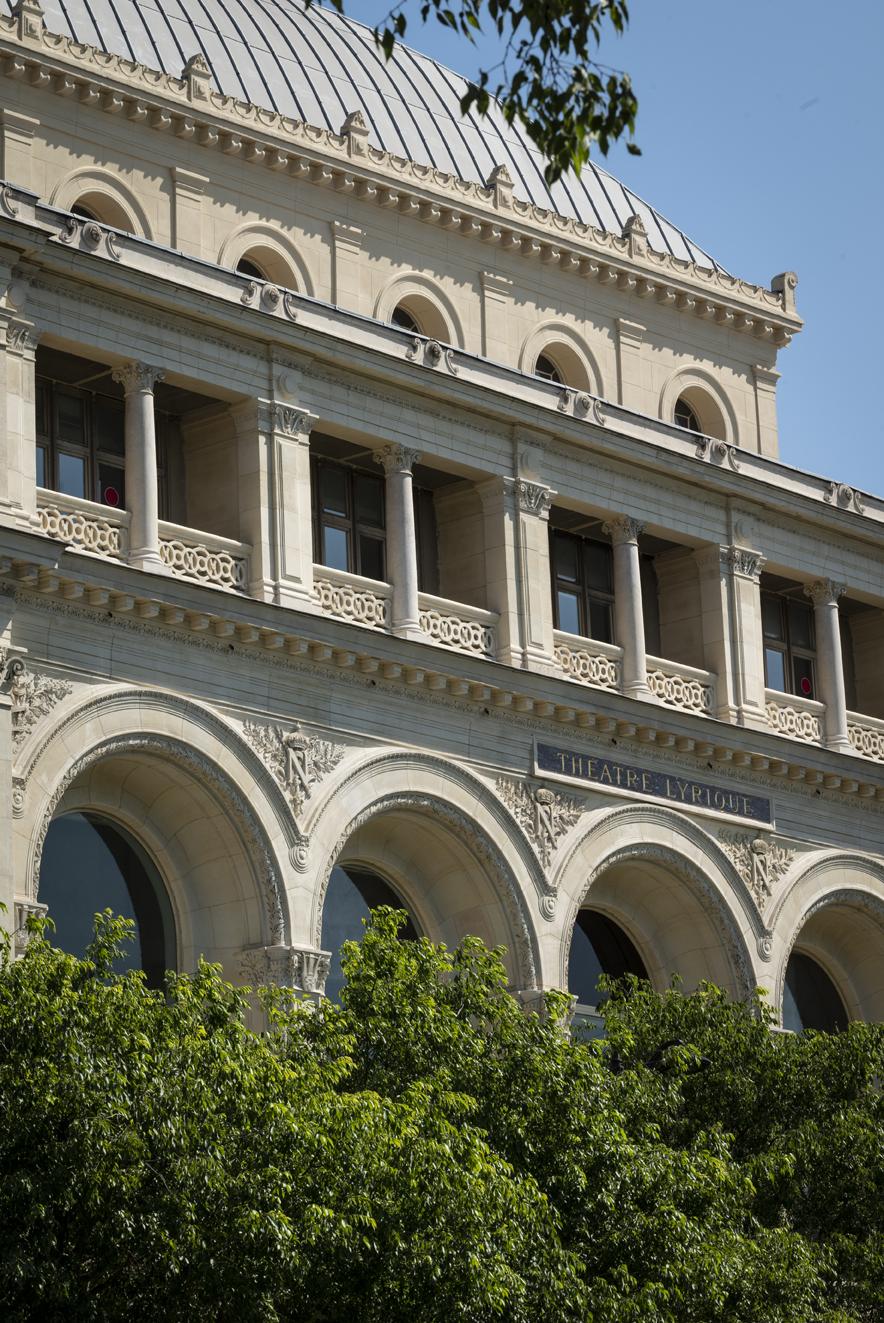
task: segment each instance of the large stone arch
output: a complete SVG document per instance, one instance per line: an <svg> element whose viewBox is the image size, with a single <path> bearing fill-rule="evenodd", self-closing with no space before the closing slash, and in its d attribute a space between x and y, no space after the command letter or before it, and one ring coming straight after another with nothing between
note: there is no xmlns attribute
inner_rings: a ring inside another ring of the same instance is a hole
<svg viewBox="0 0 884 1323"><path fill-rule="evenodd" d="M787 889L778 898L769 918L774 940L775 971L772 992L778 1013L782 1013L786 968L796 946L819 962L836 984L851 1018L884 1021L884 866L879 861L858 853L841 851L817 851L803 859L802 866Z"/></svg>
<svg viewBox="0 0 884 1323"><path fill-rule="evenodd" d="M58 813L89 810L104 815L133 834L152 857L164 879L175 918L180 967L191 968L201 953L222 962L230 976L237 976L239 950L250 945L277 945L290 942L292 925L287 890L290 859L297 847L297 830L279 788L230 723L189 700L152 690L102 687L58 706L48 722L42 722L20 753L15 796L16 876L24 879L30 899L37 899L42 851L51 820Z"/></svg>
<svg viewBox="0 0 884 1323"><path fill-rule="evenodd" d="M664 990L674 972L681 975L688 989L705 978L725 988L733 997L747 997L756 985L751 950L765 930L746 885L717 843L693 821L664 806L630 805L587 815L583 829L576 834L556 873L563 923L559 975L561 986L566 988L571 939L578 911L588 900L625 928L640 950L654 986Z"/></svg>
<svg viewBox="0 0 884 1323"><path fill-rule="evenodd" d="M73 170L57 182L50 196L50 205L68 212L75 204L82 203L94 212L99 222L152 240L155 236L146 210L132 189L127 186L116 173L92 165Z"/></svg>
<svg viewBox="0 0 884 1323"><path fill-rule="evenodd" d="M564 377L564 384L574 390L587 392L605 399L604 383L599 363L585 338L567 324L556 320L547 320L533 327L523 343L519 355L519 368L523 373L533 374L537 358L541 353L545 353L552 358Z"/></svg>
<svg viewBox="0 0 884 1323"><path fill-rule="evenodd" d="M541 870L517 824L489 788L470 772L440 758L403 751L383 751L347 768L333 783L329 781L305 824L316 881L310 941L319 946L325 897L332 868L341 861L377 868L396 887L429 937L452 944L468 933L507 947L509 973L514 987L536 987L540 969L532 895L539 896L545 889Z"/></svg>
<svg viewBox="0 0 884 1323"><path fill-rule="evenodd" d="M420 326L423 335L458 348L464 348L465 342L462 320L452 300L435 280L418 271L398 273L386 283L376 298L373 316L379 321L389 323L396 307L402 304L410 311Z"/></svg>

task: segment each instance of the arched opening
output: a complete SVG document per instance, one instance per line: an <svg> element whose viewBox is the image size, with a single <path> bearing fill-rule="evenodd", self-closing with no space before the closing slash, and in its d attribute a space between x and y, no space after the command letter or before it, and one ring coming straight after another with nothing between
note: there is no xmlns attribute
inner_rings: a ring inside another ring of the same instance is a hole
<svg viewBox="0 0 884 1323"><path fill-rule="evenodd" d="M719 406L709 393L696 386L691 386L682 391L676 400L673 411L673 422L689 431L722 440L726 440L726 429L724 417Z"/></svg>
<svg viewBox="0 0 884 1323"><path fill-rule="evenodd" d="M161 987L165 970L176 966L174 923L169 899L156 864L134 836L102 814L74 812L55 818L48 829L41 862L38 896L56 925L52 943L81 958L92 939L94 914L107 909L134 921L134 942L125 946L122 968L143 968L149 987Z"/></svg>
<svg viewBox="0 0 884 1323"><path fill-rule="evenodd" d="M587 359L585 351L581 351L565 339L546 341L533 358L533 367L528 367L534 376L558 386L596 393L597 387L594 371ZM533 336L523 352L528 354L527 363L530 364L534 340Z"/></svg>
<svg viewBox="0 0 884 1323"><path fill-rule="evenodd" d="M298 280L292 265L277 249L269 244L252 245L238 257L235 268L236 272L251 279L266 281L286 289L297 291L299 287Z"/></svg>
<svg viewBox="0 0 884 1323"><path fill-rule="evenodd" d="M413 940L418 936L418 928L405 903L393 886L374 870L351 865L334 867L330 876L323 910L321 944L323 949L331 952L331 962L325 988L326 996L333 1000L338 1001L345 980L341 967L341 947L345 941L361 939L370 911L383 905L408 912L408 923L401 933L402 939Z"/></svg>
<svg viewBox="0 0 884 1323"><path fill-rule="evenodd" d="M602 912L584 907L578 913L573 930L569 957L568 990L575 997L580 1008L594 1008L602 1002L606 995L598 986L603 974L618 979L630 974L642 979L648 978L645 964L635 944L622 926Z"/></svg>
<svg viewBox="0 0 884 1323"><path fill-rule="evenodd" d="M92 221L130 233L137 233L136 227L130 214L120 202L110 194L99 191L91 191L81 194L69 208L72 214L82 219Z"/></svg>
<svg viewBox="0 0 884 1323"><path fill-rule="evenodd" d="M842 1031L847 1027L848 1017L843 1001L834 982L819 962L801 951L793 951L787 966L783 1002L783 1027L795 1033L808 1029L832 1033Z"/></svg>
<svg viewBox="0 0 884 1323"><path fill-rule="evenodd" d="M560 370L553 358L542 352L536 359L534 370L534 375L558 385L564 385L564 379Z"/></svg>
<svg viewBox="0 0 884 1323"><path fill-rule="evenodd" d="M391 316L391 323L398 328L413 334L422 334L422 329L417 319L404 304L398 304L394 309Z"/></svg>
<svg viewBox="0 0 884 1323"><path fill-rule="evenodd" d="M258 264L246 257L241 257L238 262L236 268L237 273L241 274L253 279L266 280L267 278L263 270Z"/></svg>
<svg viewBox="0 0 884 1323"><path fill-rule="evenodd" d="M407 293L395 303L389 314L384 314L392 325L412 335L421 335L445 344L456 344L456 333L453 329L449 318L438 303L428 294L409 289Z"/></svg>

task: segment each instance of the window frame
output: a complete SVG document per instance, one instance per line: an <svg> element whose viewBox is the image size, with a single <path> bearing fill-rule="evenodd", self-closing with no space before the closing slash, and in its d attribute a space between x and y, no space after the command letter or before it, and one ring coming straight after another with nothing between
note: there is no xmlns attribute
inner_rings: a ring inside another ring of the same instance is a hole
<svg viewBox="0 0 884 1323"><path fill-rule="evenodd" d="M673 408L673 419L675 424L697 435L705 435L697 411L690 401L682 395L677 399ZM684 422L680 421L678 414L680 408L684 410L692 421Z"/></svg>
<svg viewBox="0 0 884 1323"><path fill-rule="evenodd" d="M817 684L817 647L814 612L810 604L806 605L793 595L777 592L770 589L761 589L761 602L762 645L765 685L767 689L816 702ZM809 635L813 643L813 648L793 643L789 604L798 605L806 613L809 624ZM784 679L790 687L781 690L770 683L768 652L777 652L783 659ZM811 695L801 693L796 685L795 674L795 659L809 661L811 674ZM765 623L765 602L776 604L780 617L782 634L778 637L767 633Z"/></svg>
<svg viewBox="0 0 884 1323"><path fill-rule="evenodd" d="M565 386L564 376L554 359L542 350L536 357L533 374L537 378L558 386ZM548 368L541 369L541 363L548 364Z"/></svg>
<svg viewBox="0 0 884 1323"><path fill-rule="evenodd" d="M386 583L387 559L386 491L384 478L327 457L315 455L311 457L311 474L314 557L317 564L326 565L323 556L323 531L327 526L345 532L347 540L347 573ZM356 483L361 480L380 485L383 525L377 525L357 519ZM325 512L322 503L322 471L332 469L342 474L345 480L346 515ZM383 574L380 579L363 573L361 541L362 536L381 543L382 550Z"/></svg>
<svg viewBox="0 0 884 1323"><path fill-rule="evenodd" d="M611 645L616 642L615 627L613 564L613 550L609 543L562 529L552 527L550 531L550 563L552 587L554 628L561 630L559 604L559 594L561 590L577 598L578 622L580 627L576 636ZM556 552L557 540L570 540L578 546L578 581L570 580L559 574ZM594 588L590 585L587 569L587 557L591 548L604 550L607 562L609 590ZM592 609L594 605L608 610L609 638L598 638L589 631L592 625Z"/></svg>

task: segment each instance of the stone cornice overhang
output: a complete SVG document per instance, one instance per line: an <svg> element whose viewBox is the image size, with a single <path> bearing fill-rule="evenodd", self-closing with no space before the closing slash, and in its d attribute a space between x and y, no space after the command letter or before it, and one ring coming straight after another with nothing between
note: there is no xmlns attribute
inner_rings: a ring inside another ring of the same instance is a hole
<svg viewBox="0 0 884 1323"><path fill-rule="evenodd" d="M619 465L628 464L714 491L723 498L765 506L776 513L823 527L828 540L834 535L882 545L884 500L747 450L707 438L584 393L559 388L515 369L460 350L451 350L356 313L266 284L133 235L81 221L38 201L34 193L0 182L0 242L20 250L41 273L79 281L179 321L184 316L261 347L263 353L307 355L333 376L346 352L347 382L358 390L360 381L440 400L449 414L461 409L464 419L478 415L499 426L522 428L543 440L589 449Z"/></svg>
<svg viewBox="0 0 884 1323"><path fill-rule="evenodd" d="M231 651L298 667L317 667L326 674L350 673L368 686L382 684L392 690L422 695L424 700L450 702L484 717L503 716L555 734L565 743L585 738L619 747L620 741L697 765L697 774L716 770L790 793L829 794L865 808L884 808L884 780L879 769L860 758L805 745L771 733L735 727L715 719L625 697L565 680L373 631L325 616L277 606L164 575L154 575L64 547L39 533L0 527L0 581L7 591L23 590L95 618L167 637L218 648L219 663Z"/></svg>
<svg viewBox="0 0 884 1323"><path fill-rule="evenodd" d="M37 0L21 0L14 16L0 18L0 68L6 77L22 80L92 108L263 167L485 243L622 291L640 301L651 301L721 325L723 330L744 333L775 347L783 346L804 325L794 308L794 277L787 277L781 290L766 289L725 273L650 249L643 224L636 218L617 236L517 199L507 172L495 171L486 185L470 182L370 146L360 115L349 115L339 135L220 94L211 87L211 70L200 56L188 61L180 79L46 30Z"/></svg>

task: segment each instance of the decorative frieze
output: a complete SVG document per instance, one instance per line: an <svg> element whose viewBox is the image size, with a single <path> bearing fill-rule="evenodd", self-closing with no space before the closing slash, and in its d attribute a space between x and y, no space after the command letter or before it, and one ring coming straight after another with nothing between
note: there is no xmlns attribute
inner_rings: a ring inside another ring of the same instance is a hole
<svg viewBox="0 0 884 1323"><path fill-rule="evenodd" d="M331 952L310 948L279 945L275 946L247 948L242 952L240 960L240 972L244 981L253 988L275 985L319 996L324 994L325 984L330 968Z"/></svg>
<svg viewBox="0 0 884 1323"><path fill-rule="evenodd" d="M245 721L243 733L279 784L285 791L295 813L299 814L315 786L336 767L346 753L346 747L308 735L298 726L291 730L276 726Z"/></svg>
<svg viewBox="0 0 884 1323"><path fill-rule="evenodd" d="M18 748L35 725L54 708L56 704L72 692L72 685L65 681L34 673L19 656L8 660L5 650L0 650L0 686L9 693L11 700L11 712L13 747Z"/></svg>
<svg viewBox="0 0 884 1323"><path fill-rule="evenodd" d="M548 867L559 841L579 820L585 806L580 800L573 796L558 792L542 786L501 778L496 783L497 792L531 841L544 867Z"/></svg>
<svg viewBox="0 0 884 1323"><path fill-rule="evenodd" d="M762 912L776 885L788 870L796 856L797 851L779 845L761 836L753 837L747 834L722 829L718 835L719 842L752 894L760 912Z"/></svg>

